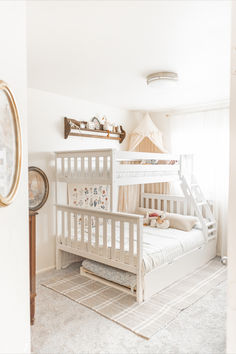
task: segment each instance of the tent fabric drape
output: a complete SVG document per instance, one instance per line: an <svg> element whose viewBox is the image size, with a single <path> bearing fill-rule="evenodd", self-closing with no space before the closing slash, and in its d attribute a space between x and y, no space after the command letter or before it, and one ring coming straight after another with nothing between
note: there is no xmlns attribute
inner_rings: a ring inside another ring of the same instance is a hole
<svg viewBox="0 0 236 354"><path fill-rule="evenodd" d="M162 133L153 122L149 114L147 113L146 113L143 119L136 129L131 133L130 137L129 146L129 150L131 151L154 152L165 153L167 152L165 148L163 146L163 135ZM152 150L147 150L150 148Z"/></svg>
<svg viewBox="0 0 236 354"><path fill-rule="evenodd" d="M147 112L139 125L130 136L129 145L129 150L131 151L148 152L163 153L167 152L163 145L162 137L162 133L156 126L151 119L151 118ZM122 212L135 213L136 210L139 203L140 191L140 185L133 185L131 186L123 186L119 188L119 195L118 210ZM157 183L155 184L149 184L145 185L145 192L164 194L169 193L169 183Z"/></svg>

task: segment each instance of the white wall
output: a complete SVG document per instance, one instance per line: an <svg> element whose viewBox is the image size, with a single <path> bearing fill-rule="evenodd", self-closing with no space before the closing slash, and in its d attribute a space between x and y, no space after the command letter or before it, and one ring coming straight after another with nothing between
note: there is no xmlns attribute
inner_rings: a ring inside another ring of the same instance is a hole
<svg viewBox="0 0 236 354"><path fill-rule="evenodd" d="M33 89L28 89L28 113L29 120L28 124L29 154L29 165L34 165L40 168L47 174L50 185L50 192L48 200L44 207L40 210L37 219L37 271L44 270L55 266L55 227L53 206L54 200L54 158L53 151L64 150L74 150L98 148L120 148L124 149L127 143L127 139L120 145L117 141L79 137L69 137L66 141L64 138L64 122L63 117L65 116L80 120L89 120L96 114L105 114L109 121L121 124L127 132L131 131L134 126L131 115L126 111L116 108L85 101L57 95L55 94Z"/></svg>
<svg viewBox="0 0 236 354"><path fill-rule="evenodd" d="M230 130L230 172L229 195L229 213L228 221L229 225L228 232L228 255L229 259L228 264L228 297L227 320L227 353L230 354L236 353L236 118L235 120L236 114L236 77L235 73L236 63L236 2L233 0L232 11L232 43L231 68L234 73L231 77L231 85Z"/></svg>
<svg viewBox="0 0 236 354"><path fill-rule="evenodd" d="M28 194L27 179L28 175L27 168L27 120L26 101L27 97L26 84L26 43L25 20L25 1L0 1L0 72L0 79L6 81L13 91L19 111L23 146L23 152L22 169L19 187L14 202L9 206L0 208L0 237L1 241L0 254L0 277L1 281L0 302L0 353L24 353L30 351L29 299L29 260L28 237Z"/></svg>
<svg viewBox="0 0 236 354"><path fill-rule="evenodd" d="M229 150L229 109L220 109L193 113L181 113L170 115L167 118L165 114L152 113L151 116L153 120L163 133L164 144L169 151L175 153L190 153L194 154L194 173L207 199L212 199L216 204L217 209L218 229L219 237L217 253L225 256L227 252L227 245L226 238L227 230L228 188Z"/></svg>

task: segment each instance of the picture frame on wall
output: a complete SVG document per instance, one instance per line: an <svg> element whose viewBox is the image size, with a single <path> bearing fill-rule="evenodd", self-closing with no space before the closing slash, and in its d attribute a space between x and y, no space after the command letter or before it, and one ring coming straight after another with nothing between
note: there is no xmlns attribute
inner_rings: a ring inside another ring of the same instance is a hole
<svg viewBox="0 0 236 354"><path fill-rule="evenodd" d="M21 138L20 122L17 107L12 93L6 82L0 80L0 206L8 206L13 200L17 190L19 182L21 169L21 157L22 155Z"/></svg>
<svg viewBox="0 0 236 354"><path fill-rule="evenodd" d="M34 166L30 166L28 169L28 178L29 206L29 210L32 211L36 211L40 209L46 203L49 193L49 184L48 179L45 173L39 168Z"/></svg>

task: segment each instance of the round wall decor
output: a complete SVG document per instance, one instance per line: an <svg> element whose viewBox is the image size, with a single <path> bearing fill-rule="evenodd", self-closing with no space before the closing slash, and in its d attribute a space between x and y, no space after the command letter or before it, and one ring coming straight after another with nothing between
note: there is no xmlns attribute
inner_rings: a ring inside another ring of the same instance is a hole
<svg viewBox="0 0 236 354"><path fill-rule="evenodd" d="M48 197L49 191L49 184L48 179L45 173L39 168L32 166L28 168L28 174L29 202L29 210L32 211L36 211L40 209L46 202Z"/></svg>
<svg viewBox="0 0 236 354"><path fill-rule="evenodd" d="M21 138L19 117L15 101L12 93L8 86L5 82L0 80L0 206L6 206L11 203L15 195L19 182L21 167Z"/></svg>

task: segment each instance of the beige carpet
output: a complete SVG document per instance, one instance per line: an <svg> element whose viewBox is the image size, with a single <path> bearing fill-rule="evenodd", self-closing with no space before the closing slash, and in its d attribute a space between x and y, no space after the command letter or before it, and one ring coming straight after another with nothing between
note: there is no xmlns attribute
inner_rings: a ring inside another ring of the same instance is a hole
<svg viewBox="0 0 236 354"><path fill-rule="evenodd" d="M155 295L149 300L141 304L137 304L132 296L89 279L75 272L66 275L58 276L42 284L47 287L87 307L125 327L140 336L149 339L162 328L168 325L171 321L175 319L179 312L185 309L198 300L208 292L215 286L226 279L226 267L221 265L219 259L215 259L206 265L200 268L192 274L177 282Z"/></svg>

